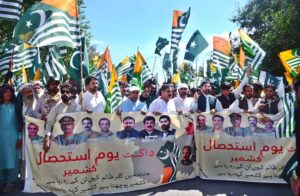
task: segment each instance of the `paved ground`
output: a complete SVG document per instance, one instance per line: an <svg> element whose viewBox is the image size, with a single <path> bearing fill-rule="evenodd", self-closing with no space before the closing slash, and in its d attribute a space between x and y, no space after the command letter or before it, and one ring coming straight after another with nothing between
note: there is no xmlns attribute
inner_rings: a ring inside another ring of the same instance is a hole
<svg viewBox="0 0 300 196"><path fill-rule="evenodd" d="M219 181L207 180L202 180L199 178L194 178L196 179L186 180L150 189L132 192L117 194L113 194L118 196L135 195L153 195L157 194L162 195L175 195L184 196L182 194L192 196L201 195L198 191L202 192L204 196L208 195L225 194L231 196L287 196L292 195L289 185L277 184L269 184L242 182ZM13 192L4 194L10 196L23 196L34 195L51 196L54 194L29 194L18 192ZM194 192L186 192L186 191L196 190ZM170 193L165 193L171 190L173 191ZM176 191L176 194L173 192Z"/></svg>

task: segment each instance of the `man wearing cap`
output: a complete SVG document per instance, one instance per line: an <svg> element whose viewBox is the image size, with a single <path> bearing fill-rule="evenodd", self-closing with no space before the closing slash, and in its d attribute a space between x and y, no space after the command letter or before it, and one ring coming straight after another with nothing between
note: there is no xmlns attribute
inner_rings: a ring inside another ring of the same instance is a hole
<svg viewBox="0 0 300 196"><path fill-rule="evenodd" d="M39 81L33 81L32 84L34 92L34 95L36 99L40 99L43 94L44 96L44 88L43 84Z"/></svg>
<svg viewBox="0 0 300 196"><path fill-rule="evenodd" d="M73 133L75 125L74 126L75 119L69 116L63 116L59 121L61 128L62 132L63 130L63 135L59 135L54 138L54 142L58 144L59 145L67 146L70 145L79 144L87 140L84 134L75 134Z"/></svg>
<svg viewBox="0 0 300 196"><path fill-rule="evenodd" d="M242 116L241 115L236 113L229 114L230 120L233 126L231 127L227 127L225 130L225 131L228 135L235 136L240 136L244 137L247 136L252 135L252 132L248 129L240 127L241 125L241 120Z"/></svg>
<svg viewBox="0 0 300 196"><path fill-rule="evenodd" d="M252 73L252 69L250 68L249 67L247 74L243 79L240 84L237 88L231 91L231 86L230 84L226 82L224 83L220 86L221 92L222 94L216 98L221 102L223 110L224 109L228 109L233 102L238 98L239 98L242 92L244 85L246 85L248 83L249 79L249 77Z"/></svg>
<svg viewBox="0 0 300 196"><path fill-rule="evenodd" d="M201 83L201 93L198 98L198 109L197 107L198 112L209 112L213 113L222 111L223 110L222 106L220 102L215 96L211 95L211 83L207 80L206 80Z"/></svg>
<svg viewBox="0 0 300 196"><path fill-rule="evenodd" d="M230 112L235 113L245 113L252 114L254 111L254 106L258 100L253 98L253 87L251 84L247 84L243 86L243 92L244 96L235 100L230 106L229 109Z"/></svg>
<svg viewBox="0 0 300 196"><path fill-rule="evenodd" d="M128 98L124 101L122 101L117 111L119 112L117 113L126 112L136 112L141 111L146 113L147 112L147 108L146 104L142 102L138 99L139 97L140 88L136 86L131 86L129 89L129 93Z"/></svg>
<svg viewBox="0 0 300 196"><path fill-rule="evenodd" d="M92 76L88 76L85 80L86 91L83 95L83 110L89 113L94 112L104 112L106 106L106 102L101 92L99 91L98 90L98 80L96 77Z"/></svg>
<svg viewBox="0 0 300 196"><path fill-rule="evenodd" d="M265 95L266 96L260 99L259 99L253 109L254 112L258 112L264 117L260 120L264 123L268 121L269 120L276 121L280 119L284 116L284 111L282 102L278 96L276 94L276 88L273 84L269 84L264 87L263 91Z"/></svg>
<svg viewBox="0 0 300 196"><path fill-rule="evenodd" d="M66 83L61 86L61 97L62 101L55 105L51 110L48 116L48 118L46 124L45 134L44 145L44 149L47 153L50 147L50 138L54 124L58 115L61 114L69 113L78 112L82 111L82 108L80 104L82 103L82 99L80 97L79 104L75 104L77 103L71 101L72 96L72 88L70 84Z"/></svg>
<svg viewBox="0 0 300 196"><path fill-rule="evenodd" d="M172 99L172 94L173 90L171 86L168 84L163 84L160 89L160 97L157 98L150 104L149 108L149 112L151 112L157 115L159 114L166 113L176 113L176 107L174 102Z"/></svg>
<svg viewBox="0 0 300 196"><path fill-rule="evenodd" d="M195 99L191 97L187 97L189 90L187 84L181 83L179 83L177 87L178 91L178 95L174 98L173 99L176 108L176 112L181 113L193 113L196 111L197 107L197 99L195 102Z"/></svg>
<svg viewBox="0 0 300 196"><path fill-rule="evenodd" d="M55 79L51 77L50 76L47 82L47 89L44 94L45 95L42 95L37 104L37 106L34 111L34 115L35 117L45 121L46 122L47 121L47 117L51 109L60 101L61 101L61 95L60 97L59 87L60 81Z"/></svg>

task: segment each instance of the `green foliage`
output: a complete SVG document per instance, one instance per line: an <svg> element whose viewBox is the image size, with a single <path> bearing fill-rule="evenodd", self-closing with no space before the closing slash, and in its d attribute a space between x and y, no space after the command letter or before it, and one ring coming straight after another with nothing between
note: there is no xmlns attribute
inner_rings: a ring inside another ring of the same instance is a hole
<svg viewBox="0 0 300 196"><path fill-rule="evenodd" d="M236 13L231 20L239 26L255 33L249 36L260 45L262 49L266 52L266 56L263 62L262 70L268 71L275 75L282 75L284 70L277 53L290 49L296 48L300 46L300 8L300 4L299 0L251 0L242 8L238 8Z"/></svg>

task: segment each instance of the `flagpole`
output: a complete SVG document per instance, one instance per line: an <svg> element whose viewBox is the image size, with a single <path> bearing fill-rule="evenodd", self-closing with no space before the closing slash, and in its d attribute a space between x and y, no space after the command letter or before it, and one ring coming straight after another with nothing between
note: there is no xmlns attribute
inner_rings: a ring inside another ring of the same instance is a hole
<svg viewBox="0 0 300 196"><path fill-rule="evenodd" d="M195 88L197 88L197 84L198 74L198 64L199 56L196 61L196 77L195 84Z"/></svg>
<svg viewBox="0 0 300 196"><path fill-rule="evenodd" d="M156 66L156 59L157 57L155 55L154 64L152 68L152 74L153 74L155 66Z"/></svg>

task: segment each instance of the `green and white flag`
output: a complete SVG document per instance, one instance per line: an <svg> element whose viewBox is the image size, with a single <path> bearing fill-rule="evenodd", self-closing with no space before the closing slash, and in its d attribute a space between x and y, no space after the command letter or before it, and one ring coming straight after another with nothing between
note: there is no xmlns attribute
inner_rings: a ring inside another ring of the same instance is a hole
<svg viewBox="0 0 300 196"><path fill-rule="evenodd" d="M146 82L146 81L154 79L154 77L147 64L144 64L143 67L141 75L142 84L145 84Z"/></svg>
<svg viewBox="0 0 300 196"><path fill-rule="evenodd" d="M128 57L127 56L122 60L123 61L119 63L116 68L117 72L117 74L118 78L124 75L130 74L133 70L133 67Z"/></svg>
<svg viewBox="0 0 300 196"><path fill-rule="evenodd" d="M23 0L0 0L0 19L5 19L9 20L18 21L20 18L22 7Z"/></svg>
<svg viewBox="0 0 300 196"><path fill-rule="evenodd" d="M39 48L37 48L37 53L33 62L33 66L30 69L29 73L29 77L30 81L33 81L38 71L39 68L41 73L41 63L42 65L41 61Z"/></svg>
<svg viewBox="0 0 300 196"><path fill-rule="evenodd" d="M171 71L171 67L172 67L170 59L170 55L169 53L165 53L164 55L163 62L162 66L166 74L166 81L171 81L172 75Z"/></svg>
<svg viewBox="0 0 300 196"><path fill-rule="evenodd" d="M249 66L250 65L253 70L254 70L258 69L261 64L266 54L265 51L262 50L259 45L255 42L244 32L240 30L240 34L241 46L244 52L247 57L247 62L249 63L245 66Z"/></svg>
<svg viewBox="0 0 300 196"><path fill-rule="evenodd" d="M53 77L56 80L63 81L64 77L67 73L64 63L59 53L59 49L57 47L53 47L49 49L49 52L46 58L46 61L42 67L44 76L47 78L49 77Z"/></svg>
<svg viewBox="0 0 300 196"><path fill-rule="evenodd" d="M98 79L99 88L104 97L106 97L108 92L108 82L106 78L105 79L105 74L104 74L102 69L98 69L93 73L90 74L94 76Z"/></svg>
<svg viewBox="0 0 300 196"><path fill-rule="evenodd" d="M196 30L193 34L188 43L186 47L186 50L184 58L186 61L193 62L197 55L203 51L204 49L208 47L208 43L207 42L198 30Z"/></svg>
<svg viewBox="0 0 300 196"><path fill-rule="evenodd" d="M61 1L55 0L51 1L47 0L48 1L43 0L42 2L38 2L28 9L18 22L15 27L14 34L13 38L26 43L28 43L37 47L47 46L51 45L72 47L73 48L80 47L80 30L78 20L78 16L77 9L71 10L65 10L66 4L71 2L65 1ZM74 0L74 6L66 6L69 7L76 7L76 4Z"/></svg>
<svg viewBox="0 0 300 196"><path fill-rule="evenodd" d="M226 80L241 80L243 75L243 70L239 65L239 63L238 65L233 57L231 57L230 62L229 68L229 72L227 76L226 75Z"/></svg>
<svg viewBox="0 0 300 196"><path fill-rule="evenodd" d="M117 75L115 67L113 65L112 72L112 73L109 85L108 92L106 99L106 104L105 113L114 113L115 111L118 107L122 101L122 97L121 92L119 85L117 81Z"/></svg>
<svg viewBox="0 0 300 196"><path fill-rule="evenodd" d="M12 71L13 72L15 72L21 70L24 64L25 68L30 68L33 64L33 62L37 53L37 49L27 44L23 44L17 45L11 42L8 42L4 50L4 54L0 56L0 72L5 75L9 68L9 63L11 60L13 64Z"/></svg>
<svg viewBox="0 0 300 196"><path fill-rule="evenodd" d="M157 55L161 56L160 52L165 46L169 44L169 41L165 38L163 38L159 37L156 43L156 45L155 54L159 54Z"/></svg>
<svg viewBox="0 0 300 196"><path fill-rule="evenodd" d="M294 114L295 105L296 99L295 92L290 92L286 94L281 98L282 101L285 114L285 115L279 122L277 126L276 133L276 137L279 138L287 137L291 137L295 127Z"/></svg>
<svg viewBox="0 0 300 196"><path fill-rule="evenodd" d="M68 69L68 71L71 80L75 80L80 81L81 73L80 68L81 70L81 65L82 63L82 68L83 78L86 78L89 74L89 63L87 50L85 42L85 38L86 37L82 36L81 43L82 43L82 47L80 49L80 47L75 49L71 57L70 62ZM60 49L60 55L61 53L61 47ZM80 55L81 53L81 57Z"/></svg>

